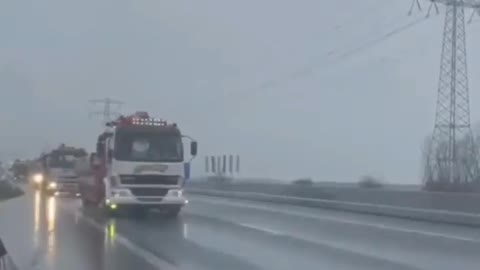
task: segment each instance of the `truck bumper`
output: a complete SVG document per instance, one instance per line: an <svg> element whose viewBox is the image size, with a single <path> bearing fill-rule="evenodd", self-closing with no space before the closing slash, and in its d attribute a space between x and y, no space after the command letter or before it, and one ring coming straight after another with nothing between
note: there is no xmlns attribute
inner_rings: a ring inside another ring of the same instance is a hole
<svg viewBox="0 0 480 270"><path fill-rule="evenodd" d="M153 206L151 207L157 206L161 207L162 206L168 207L169 206L183 206L187 204L188 200L183 196L171 196L167 195L162 197L146 197L124 196L110 197L106 199L107 205L115 205L119 207L126 206Z"/></svg>
<svg viewBox="0 0 480 270"><path fill-rule="evenodd" d="M80 196L79 189L77 184L58 184L57 182L57 186L54 188L47 187L48 190L56 195L63 195L76 196L76 197Z"/></svg>

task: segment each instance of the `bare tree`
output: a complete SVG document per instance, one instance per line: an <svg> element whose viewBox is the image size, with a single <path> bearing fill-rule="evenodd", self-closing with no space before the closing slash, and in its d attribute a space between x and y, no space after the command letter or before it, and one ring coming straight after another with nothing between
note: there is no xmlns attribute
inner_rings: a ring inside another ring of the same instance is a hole
<svg viewBox="0 0 480 270"><path fill-rule="evenodd" d="M473 191L479 186L480 174L479 170L478 149L480 149L480 132L475 132L473 136L466 136L456 141L456 159L452 161L449 157L448 141L432 144L432 136L428 136L425 141L422 154L424 169L424 182L426 190L459 191ZM456 166L452 166L452 162L455 163ZM431 148L435 145L436 149ZM450 169L457 168L453 171Z"/></svg>
<svg viewBox="0 0 480 270"><path fill-rule="evenodd" d="M380 178L370 175L366 175L361 177L358 183L358 186L362 188L381 188L384 186L383 182Z"/></svg>

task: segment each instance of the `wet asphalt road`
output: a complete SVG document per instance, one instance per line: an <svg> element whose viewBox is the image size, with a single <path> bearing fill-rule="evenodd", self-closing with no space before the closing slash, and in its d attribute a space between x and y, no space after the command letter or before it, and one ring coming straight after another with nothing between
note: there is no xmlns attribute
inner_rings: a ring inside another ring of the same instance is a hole
<svg viewBox="0 0 480 270"><path fill-rule="evenodd" d="M233 270L238 269L353 269L358 270L386 269L390 270L403 269L480 269L480 229L448 225L442 225L298 207L196 196L189 196L190 202L177 220L169 220L159 215L153 215L143 220L134 220L123 217L106 218L94 210L83 210L77 200L66 198L42 198L39 194L29 192L23 197L0 203L0 234L13 258L21 270L39 269L43 270L64 269L72 270L189 269Z"/></svg>

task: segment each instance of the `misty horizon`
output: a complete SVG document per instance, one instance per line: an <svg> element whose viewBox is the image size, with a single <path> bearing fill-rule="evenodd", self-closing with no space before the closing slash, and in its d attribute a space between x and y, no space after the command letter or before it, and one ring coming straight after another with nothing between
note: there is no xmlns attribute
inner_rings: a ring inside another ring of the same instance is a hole
<svg viewBox="0 0 480 270"><path fill-rule="evenodd" d="M194 162L192 174L203 174L205 155L238 154L242 157L242 176L287 179L311 177L317 181L354 182L364 175L375 175L390 183L419 184L422 166L421 157L424 140L433 131L444 13L424 20L425 11L417 11L407 17L410 1L391 0L343 1L349 8L344 10L339 2L293 1L222 1L218 0L192 1L94 1L50 0L39 2L17 0L0 3L0 31L4 41L0 46L0 99L1 107L0 160L37 156L41 151L64 143L93 150L97 136L102 131L101 118L89 117L89 113L102 108L89 104L88 100L108 97L126 102L120 112L148 111L152 115L178 124L182 131L199 141L199 156ZM479 76L479 53L474 49L480 40L476 35L480 26L478 16L476 22L466 25L472 127L479 123ZM403 29L385 38L381 38L396 29ZM408 28L402 28L416 20L420 21Z"/></svg>

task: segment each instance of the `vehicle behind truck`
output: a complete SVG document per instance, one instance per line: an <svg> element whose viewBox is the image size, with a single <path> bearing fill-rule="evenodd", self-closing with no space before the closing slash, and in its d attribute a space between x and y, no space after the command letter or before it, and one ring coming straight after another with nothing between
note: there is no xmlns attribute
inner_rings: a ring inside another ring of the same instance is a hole
<svg viewBox="0 0 480 270"><path fill-rule="evenodd" d="M79 177L75 170L74 166L77 159L88 156L86 149L66 146L63 144L57 148L48 153L42 155L38 160L37 164L38 164L36 173L32 175L34 187L46 192L50 195L70 195L77 196L79 195L78 188L78 183Z"/></svg>
<svg viewBox="0 0 480 270"><path fill-rule="evenodd" d="M188 202L183 193L186 172L190 163L185 161L183 141L186 138L190 140L190 162L197 153L197 143L189 137L183 135L176 124L170 124L163 120L150 117L147 112L138 112L127 117L120 117L115 121L108 123L106 130L97 138L96 152L90 159L94 177L81 183L81 196L84 207L89 207L93 206L101 208L107 212L116 212L124 209L136 215L143 215L150 209L158 209L165 212L171 216L176 216L184 205Z"/></svg>

